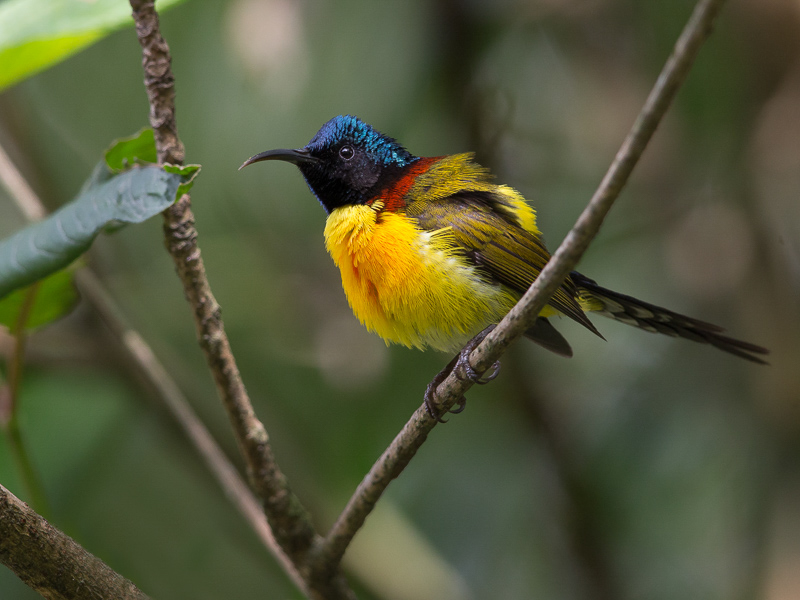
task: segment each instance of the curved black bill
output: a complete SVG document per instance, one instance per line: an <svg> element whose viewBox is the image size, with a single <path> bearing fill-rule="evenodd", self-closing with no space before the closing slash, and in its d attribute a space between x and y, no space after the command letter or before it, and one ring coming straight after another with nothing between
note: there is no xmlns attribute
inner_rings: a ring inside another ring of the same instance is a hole
<svg viewBox="0 0 800 600"><path fill-rule="evenodd" d="M268 160L279 160L289 162L296 164L304 162L317 162L319 159L310 155L309 151L304 149L275 149L256 154L244 162L239 168L239 170L253 163Z"/></svg>

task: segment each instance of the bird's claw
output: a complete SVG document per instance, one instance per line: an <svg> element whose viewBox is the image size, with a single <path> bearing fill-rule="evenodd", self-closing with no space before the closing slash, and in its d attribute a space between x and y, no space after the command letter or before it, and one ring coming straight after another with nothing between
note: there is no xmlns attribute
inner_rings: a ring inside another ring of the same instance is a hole
<svg viewBox="0 0 800 600"><path fill-rule="evenodd" d="M455 374L462 380L470 380L475 383L483 385L495 379L499 373L501 365L499 361L494 362L487 374L485 373L478 373L469 362L469 358L472 352L496 326L493 325L486 328L470 340L456 357Z"/></svg>
<svg viewBox="0 0 800 600"><path fill-rule="evenodd" d="M488 373L478 373L469 362L469 358L472 352L494 328L493 324L485 329L469 341L465 346L442 371L435 376L433 380L427 387L424 397L426 409L430 416L441 423L447 422L438 408L435 396L438 387L452 372L461 380L470 380L475 383L483 385L495 379L499 373L501 365L499 361L494 362ZM462 396L447 412L454 414L460 413L465 409L466 397Z"/></svg>
<svg viewBox="0 0 800 600"><path fill-rule="evenodd" d="M479 378L474 380L476 384L483 385L488 383L495 379L499 375L501 367L500 361L495 361L491 366L489 371L482 373Z"/></svg>
<svg viewBox="0 0 800 600"><path fill-rule="evenodd" d="M455 367L458 359L460 355L458 355L440 372L439 372L427 386L424 396L424 400L427 412L432 418L441 423L447 422L437 405L436 396L436 391L438 387L449 375ZM463 396L456 404L459 408L455 410L451 407L447 412L455 414L462 412L467 399Z"/></svg>

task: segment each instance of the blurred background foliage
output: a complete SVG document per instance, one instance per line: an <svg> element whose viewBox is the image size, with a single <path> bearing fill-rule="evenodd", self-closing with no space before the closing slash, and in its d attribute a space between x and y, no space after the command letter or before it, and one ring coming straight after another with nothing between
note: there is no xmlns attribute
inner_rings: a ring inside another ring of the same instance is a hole
<svg viewBox="0 0 800 600"><path fill-rule="evenodd" d="M800 597L800 45L800 3L796 0L732 0L673 107L580 269L604 285L724 326L734 335L771 348L771 366L759 367L699 345L653 335L595 318L608 343L563 320L559 325L577 351L566 361L523 341L510 350L496 383L470 392L467 411L436 430L361 531L348 561L362 599L787 599ZM266 148L303 146L327 118L354 113L423 156L475 150L481 160L533 202L552 250L592 195L694 5L688 0L405 1L192 0L161 16L176 75L178 123L189 161L204 166L192 193L203 257L246 383L291 483L325 529L364 474L420 402L423 388L449 357L385 345L354 320L322 241L324 214L294 168L273 163L238 172L242 160ZM226 499L180 431L89 308L81 304L70 317L31 336L20 410L21 428L44 483L54 523L156 598L299 598L298 594ZM147 125L139 43L129 27L0 95L0 140L51 209L73 198L110 141ZM237 451L196 342L189 312L155 219L98 241L88 259L192 400L193 405L237 465ZM4 438L0 447L0 482L26 498ZM18 600L37 596L0 566L0 597ZM24 225L12 201L0 191L0 237ZM0 328L0 347L7 353L12 342Z"/></svg>

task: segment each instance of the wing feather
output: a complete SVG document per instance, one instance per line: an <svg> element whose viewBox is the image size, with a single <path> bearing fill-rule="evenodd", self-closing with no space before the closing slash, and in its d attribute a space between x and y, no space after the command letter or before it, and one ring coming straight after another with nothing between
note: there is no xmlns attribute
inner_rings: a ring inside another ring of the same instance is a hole
<svg viewBox="0 0 800 600"><path fill-rule="evenodd" d="M416 219L422 230L434 231L449 227L457 244L463 250L464 256L481 270L489 280L502 285L521 295L529 288L551 256L539 235L524 228L512 211L508 210L507 203L501 195L483 191L459 193L433 201L410 203L405 214ZM549 305L600 335L585 315L577 300L577 288L569 277L550 300Z"/></svg>

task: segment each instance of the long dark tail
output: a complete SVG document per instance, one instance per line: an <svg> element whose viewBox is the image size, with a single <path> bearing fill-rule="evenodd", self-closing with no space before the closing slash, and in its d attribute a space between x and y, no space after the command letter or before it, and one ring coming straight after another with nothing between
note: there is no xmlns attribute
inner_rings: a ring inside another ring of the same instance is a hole
<svg viewBox="0 0 800 600"><path fill-rule="evenodd" d="M694 319L602 287L592 280L577 272L572 272L571 278L578 287L581 299L599 305L595 310L599 314L644 330L692 340L697 342L710 344L719 349L756 363L769 364L758 355L765 355L770 352L763 347L722 335L723 328L700 320Z"/></svg>

